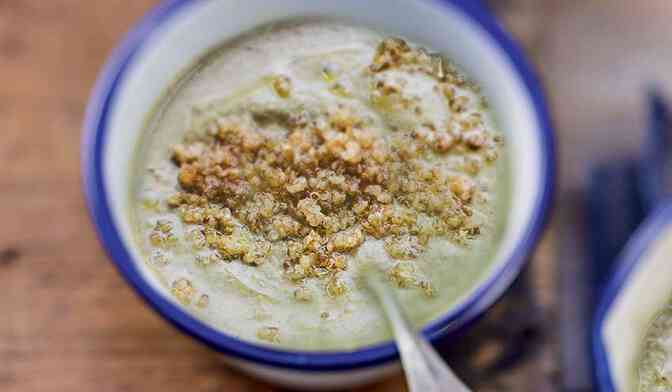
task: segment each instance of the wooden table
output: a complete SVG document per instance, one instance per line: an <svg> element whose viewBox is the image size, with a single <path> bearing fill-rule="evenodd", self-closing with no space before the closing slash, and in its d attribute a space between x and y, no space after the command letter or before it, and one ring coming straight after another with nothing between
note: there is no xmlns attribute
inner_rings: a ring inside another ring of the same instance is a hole
<svg viewBox="0 0 672 392"><path fill-rule="evenodd" d="M80 127L89 91L103 62L124 31L157 1L153 0L0 0L0 163L4 176L0 177L0 212L4 222L0 229L0 391L149 391L160 390L219 391L276 391L223 366L214 352L175 331L141 302L107 260L93 232L81 191L79 163ZM493 2L497 12L523 42L540 69L551 97L560 143L561 188L557 215L576 216L589 163L632 151L638 144L643 116L643 86L654 79L672 88L672 24L672 4L667 0L649 0L635 4L629 0L505 0ZM550 391L559 389L558 310L558 264L583 262L580 256L565 260L567 249L557 250L558 233L570 232L577 219L559 219L553 222L528 271L515 287L459 344L444 349L447 359L477 391ZM399 375L362 391L405 391L403 377Z"/></svg>

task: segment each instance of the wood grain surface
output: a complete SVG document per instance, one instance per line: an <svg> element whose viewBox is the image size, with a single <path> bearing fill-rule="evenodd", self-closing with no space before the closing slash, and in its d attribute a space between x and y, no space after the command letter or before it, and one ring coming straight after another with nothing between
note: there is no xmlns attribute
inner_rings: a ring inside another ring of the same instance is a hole
<svg viewBox="0 0 672 392"><path fill-rule="evenodd" d="M3 222L0 226L0 391L16 392L51 391L277 391L275 387L264 385L224 366L217 354L176 331L143 304L106 259L90 224L81 190L79 151L82 119L89 92L106 57L132 23L157 2L152 0L0 0L0 216ZM652 0L635 3L628 0L547 0L493 0L493 6L523 43L540 69L551 98L560 139L562 179L558 210L573 208L568 199L580 193L589 160L604 159L635 149L640 134L636 131L643 115L641 90L646 83L655 79L672 86L670 0ZM553 223L528 270L504 299L457 344L442 348L447 359L477 391L559 391L557 322L558 298L557 265L567 262L555 245L557 229ZM360 391L405 391L402 374Z"/></svg>

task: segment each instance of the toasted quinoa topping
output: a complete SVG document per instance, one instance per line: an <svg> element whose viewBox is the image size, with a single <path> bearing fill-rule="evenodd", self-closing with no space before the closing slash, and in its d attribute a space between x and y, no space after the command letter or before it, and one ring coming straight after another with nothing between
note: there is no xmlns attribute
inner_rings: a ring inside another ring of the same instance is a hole
<svg viewBox="0 0 672 392"><path fill-rule="evenodd" d="M203 294L203 295L200 296L196 304L197 307L202 308L206 308L209 304L210 300L208 295Z"/></svg>
<svg viewBox="0 0 672 392"><path fill-rule="evenodd" d="M449 62L439 55L413 48L401 39L393 38L382 41L367 71L372 77L370 103L375 108L411 108L420 118L423 113L414 100L404 95L405 82L393 82L380 76L394 68L427 74L436 81L435 91L439 93L451 115L449 122L442 125L419 122L414 129L379 129L355 107L340 103L328 108L273 109L263 112L239 109L220 115L207 125L207 134L197 138L192 137L173 147L172 161L178 168L179 191L164 203L189 227L185 236L186 243L199 253L195 262L204 267L222 261L238 261L251 266L260 266L278 247L285 255L283 266L285 278L298 285L293 297L298 301L311 302L313 293L301 284L308 278L322 279L328 296L338 297L347 293L348 287L338 274L348 269L348 260L367 239L381 239L388 256L402 261L388 272L391 280L401 287L419 287L430 297L434 292L430 282L418 279L408 262L422 254L431 238L442 237L461 245L481 232L472 215L472 208L480 190L472 177L497 159L501 138L489 130L479 113L469 113L476 103L474 99L457 93L458 88L476 91L476 86L465 80ZM176 243L171 222L159 220L148 238L154 247L168 249ZM350 92L338 79L338 68L327 63L321 73L331 94L348 99ZM292 80L285 75L273 75L267 79L276 95L284 99L292 95ZM173 293L182 303L191 303L194 291L189 282L183 279L173 283ZM461 170L445 170L441 159L453 155L462 159ZM258 331L261 339L275 341L278 335L278 328L268 327ZM197 306L207 305L207 296L201 296Z"/></svg>
<svg viewBox="0 0 672 392"><path fill-rule="evenodd" d="M170 221L164 220L158 220L155 225L149 236L149 240L152 245L158 248L168 249L176 245L178 239L173 233L173 225Z"/></svg>
<svg viewBox="0 0 672 392"><path fill-rule="evenodd" d="M289 98L291 91L291 81L287 76L279 75L272 78L272 85L275 91L280 97L285 98Z"/></svg>
<svg viewBox="0 0 672 392"><path fill-rule="evenodd" d="M188 279L182 278L172 283L172 293L179 302L185 305L190 305L196 292L196 291L191 282Z"/></svg>
<svg viewBox="0 0 672 392"><path fill-rule="evenodd" d="M157 267L162 267L168 265L170 261L167 255L163 250L159 249L154 249L151 254L150 256L150 260L153 265Z"/></svg>
<svg viewBox="0 0 672 392"><path fill-rule="evenodd" d="M294 297L297 301L304 302L311 302L313 298L312 292L308 289L304 287L299 287L301 288L297 288L294 292Z"/></svg>
<svg viewBox="0 0 672 392"><path fill-rule="evenodd" d="M275 327L261 327L257 332L257 337L262 340L273 343L277 343L279 340L280 332L279 328Z"/></svg>

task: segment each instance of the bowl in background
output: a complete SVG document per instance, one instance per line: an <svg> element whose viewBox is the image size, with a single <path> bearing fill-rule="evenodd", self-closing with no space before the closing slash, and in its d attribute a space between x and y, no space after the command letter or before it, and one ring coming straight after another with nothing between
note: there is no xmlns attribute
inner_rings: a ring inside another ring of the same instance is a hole
<svg viewBox="0 0 672 392"><path fill-rule="evenodd" d="M394 0L362 1L290 0L262 1L174 0L165 2L145 17L112 55L98 81L88 107L83 145L83 174L88 205L102 243L124 277L155 310L180 329L222 353L229 363L266 380L294 387L314 389L342 388L375 380L397 369L398 353L392 341L350 352L301 352L271 348L240 340L224 332L212 328L182 310L157 284L147 270L133 240L129 219L131 162L147 116L164 92L179 75L211 48L255 27L269 23L305 17L334 18L407 38L446 54L482 85L499 126L505 134L511 158L512 182L512 199L505 232L491 267L475 288L437 320L425 326L423 333L432 341L449 337L480 315L499 298L519 273L541 235L548 214L554 182L554 139L541 87L519 49L504 32L489 12L472 0Z"/></svg>
<svg viewBox="0 0 672 392"><path fill-rule="evenodd" d="M605 288L596 315L593 333L593 351L596 376L600 390L605 392L626 391L636 391L638 383L637 367L643 347L643 342L649 326L656 316L672 298L672 264L669 259L672 249L672 204L667 203L655 210L630 239L618 260L612 276Z"/></svg>

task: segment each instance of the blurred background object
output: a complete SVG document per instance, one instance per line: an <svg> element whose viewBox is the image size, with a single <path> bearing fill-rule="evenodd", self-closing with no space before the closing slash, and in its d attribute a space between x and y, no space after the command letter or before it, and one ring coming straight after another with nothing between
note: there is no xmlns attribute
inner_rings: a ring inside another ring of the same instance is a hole
<svg viewBox="0 0 672 392"><path fill-rule="evenodd" d="M1 212L4 222L0 229L0 391L119 391L124 390L271 391L275 388L262 385L225 367L214 353L183 336L147 310L106 259L89 222L81 192L79 169L80 131L84 108L97 73L126 30L158 1L154 0L85 1L81 0L0 0L0 165ZM587 186L594 168L610 162L625 162L639 153L647 121L646 89L655 81L660 91L672 91L672 23L672 3L668 0L492 0L490 6L524 46L546 85L558 133L561 173L555 218L527 271L508 295L457 344L443 349L449 362L476 391L591 391L589 360L579 346L590 312L589 303L576 300L591 295L584 274L588 265ZM400 375L363 391L404 391L404 383Z"/></svg>

